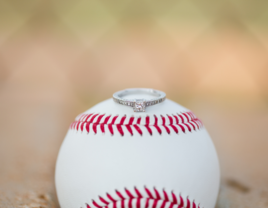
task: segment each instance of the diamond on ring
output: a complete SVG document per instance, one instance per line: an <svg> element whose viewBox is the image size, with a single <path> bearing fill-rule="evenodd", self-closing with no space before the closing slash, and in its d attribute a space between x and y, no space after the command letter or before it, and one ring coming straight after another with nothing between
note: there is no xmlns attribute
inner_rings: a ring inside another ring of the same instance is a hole
<svg viewBox="0 0 268 208"><path fill-rule="evenodd" d="M145 112L146 102L143 100L136 100L134 104L133 110L135 111L133 112Z"/></svg>

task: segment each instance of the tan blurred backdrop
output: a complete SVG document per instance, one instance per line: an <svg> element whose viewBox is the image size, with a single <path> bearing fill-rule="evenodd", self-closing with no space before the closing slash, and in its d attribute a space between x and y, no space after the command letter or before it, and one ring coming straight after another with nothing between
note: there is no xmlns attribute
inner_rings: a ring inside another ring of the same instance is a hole
<svg viewBox="0 0 268 208"><path fill-rule="evenodd" d="M0 0L0 161L0 207L58 207L54 185L54 169L57 152L69 125L76 115L102 100L110 98L113 92L129 87L149 87L165 91L168 97L193 110L204 122L212 137L219 154L222 172L222 185L217 207L244 207L248 206L268 207L268 132L268 1L231 0L227 1L197 0L152 1L66 0L53 1L49 0Z"/></svg>

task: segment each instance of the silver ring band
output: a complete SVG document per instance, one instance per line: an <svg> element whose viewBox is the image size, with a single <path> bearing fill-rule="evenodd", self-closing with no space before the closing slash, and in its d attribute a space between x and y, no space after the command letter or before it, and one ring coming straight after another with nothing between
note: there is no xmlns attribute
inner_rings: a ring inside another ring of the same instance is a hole
<svg viewBox="0 0 268 208"><path fill-rule="evenodd" d="M113 94L113 99L116 103L128 106L133 107L134 112L145 112L145 108L147 107L161 103L166 99L166 95L164 92L152 89L142 88L131 88L133 89L128 89L120 91L117 92ZM146 99L125 99L121 97L131 94L138 94L136 93L149 94L157 97L154 99L144 100Z"/></svg>

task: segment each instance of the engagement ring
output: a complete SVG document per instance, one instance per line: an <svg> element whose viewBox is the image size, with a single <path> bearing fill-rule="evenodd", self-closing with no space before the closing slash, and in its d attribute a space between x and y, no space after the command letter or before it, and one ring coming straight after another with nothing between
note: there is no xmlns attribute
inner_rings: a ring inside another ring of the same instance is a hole
<svg viewBox="0 0 268 208"><path fill-rule="evenodd" d="M140 88L134 88L132 89L128 89L120 91L117 92L113 94L113 100L117 103L128 106L133 107L134 112L145 112L145 108L147 107L161 103L166 99L166 95L164 92L152 89ZM122 98L122 97L133 94L140 94L148 94L152 96L153 96L157 97L153 99L126 99Z"/></svg>

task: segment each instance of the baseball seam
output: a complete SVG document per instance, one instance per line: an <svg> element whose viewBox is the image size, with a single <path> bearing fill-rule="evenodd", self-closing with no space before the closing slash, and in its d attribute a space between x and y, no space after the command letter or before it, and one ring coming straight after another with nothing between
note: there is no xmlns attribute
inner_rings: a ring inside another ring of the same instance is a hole
<svg viewBox="0 0 268 208"><path fill-rule="evenodd" d="M163 189L162 191L158 191L155 187L152 192L148 188L144 187L144 191L139 190L135 187L132 192L125 188L125 190L120 192L116 189L114 194L108 193L104 196L100 196L95 200L90 203L86 203L86 208L200 208L200 204L197 205L195 201L188 198L190 197L182 197L181 195L177 196L173 192L169 193Z"/></svg>
<svg viewBox="0 0 268 208"><path fill-rule="evenodd" d="M194 131L203 127L202 121L194 115L190 110L186 112L178 113L170 115L162 116L164 115L156 116L157 115L151 116L145 116L145 124L141 125L141 117L136 118L136 122L134 122L135 118L134 116L129 117L128 121L126 124L127 116L123 115L120 119L118 115L113 116L109 115L105 116L105 114L93 114L95 113L87 114L83 114L79 115L75 121L70 125L70 129L83 132L84 131L90 132L91 128L96 135L99 128L103 134L105 131L105 126L107 126L109 131L113 136L115 130L117 130L123 137L125 133L123 125L132 136L134 130L138 132L141 136L143 134L143 130L139 127L144 126L151 136L153 133L152 128L155 128L159 134L162 134L163 130L167 133L175 132L177 135L181 131L185 134L187 129L190 132ZM121 120L116 125L116 121L119 119ZM162 124L158 124L160 119L162 122Z"/></svg>

